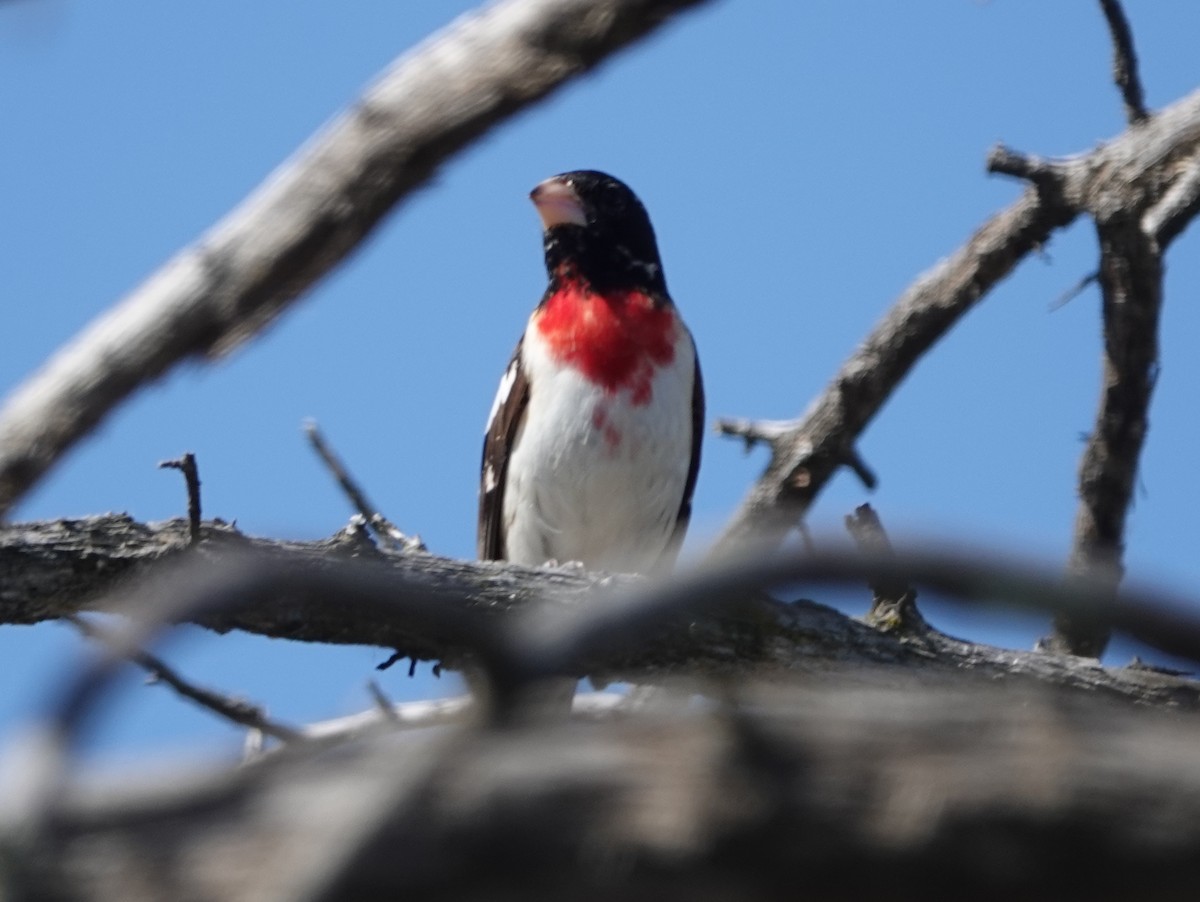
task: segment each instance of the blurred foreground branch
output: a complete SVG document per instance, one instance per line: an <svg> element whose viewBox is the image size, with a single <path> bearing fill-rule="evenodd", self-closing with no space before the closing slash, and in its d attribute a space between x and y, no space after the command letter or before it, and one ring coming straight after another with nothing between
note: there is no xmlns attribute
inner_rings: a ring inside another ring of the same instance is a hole
<svg viewBox="0 0 1200 902"><path fill-rule="evenodd" d="M156 380L184 359L216 357L256 334L358 245L396 204L427 181L445 161L493 127L701 0L506 0L457 21L400 58L361 98L301 147L234 210L61 349L0 406L0 518L71 447L131 393Z"/></svg>
<svg viewBox="0 0 1200 902"><path fill-rule="evenodd" d="M322 544L251 540L220 524L202 524L202 541L191 544L185 521L150 526L110 517L0 529L0 564L25 575L19 591L71 584L71 569L107 574L106 595L16 597L0 571L4 610L44 618L67 602L129 615L101 654L69 674L43 727L6 755L0 773L0 858L10 864L0 888L26 899L192 899L537 898L791 899L801 879L810 898L919 897L1126 898L1135 889L1158 898L1190 873L1200 842L1200 781L1194 742L1200 683L1145 668L1108 669L1084 658L1008 651L954 640L911 618L871 626L814 603L772 601L761 590L804 583L883 586L920 585L965 601L993 599L1042 611L1088 611L1104 580L969 554L891 549L869 541L866 552L813 550L704 565L661 582L387 553L355 529ZM305 731L288 747L236 770L163 780L80 781L70 760L124 659L180 620L225 629L257 624L334 641L395 641L470 661L480 689L470 718L456 705L411 713L439 729L396 732L397 709ZM614 716L609 701L596 708L602 718L564 722L530 707L528 688L566 672L663 678L677 693ZM1183 599L1128 590L1109 599L1103 614L1116 630L1200 661L1200 619Z"/></svg>
<svg viewBox="0 0 1200 902"><path fill-rule="evenodd" d="M1022 690L976 680L938 691L921 684L849 687L810 680L803 684L746 687L718 708L676 707L602 723L531 725L519 731L469 728L380 738L331 753L280 755L253 767L153 784L81 787L60 807L45 831L20 847L22 868L10 873L10 885L32 899L210 900L419 898L424 899L793 899L801 885L806 899L1184 899L1190 895L1200 840L1200 786L1194 720L1116 704L1093 696Z"/></svg>

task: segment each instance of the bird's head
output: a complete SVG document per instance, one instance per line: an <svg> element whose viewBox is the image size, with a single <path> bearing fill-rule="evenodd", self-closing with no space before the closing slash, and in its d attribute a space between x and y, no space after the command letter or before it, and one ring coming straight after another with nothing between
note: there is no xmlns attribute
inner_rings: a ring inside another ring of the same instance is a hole
<svg viewBox="0 0 1200 902"><path fill-rule="evenodd" d="M537 185L530 194L543 223L546 265L552 280L568 276L580 277L598 291L613 289L636 289L667 294L654 231L644 207L637 197L625 184L613 177L597 171L581 170L553 176Z"/></svg>

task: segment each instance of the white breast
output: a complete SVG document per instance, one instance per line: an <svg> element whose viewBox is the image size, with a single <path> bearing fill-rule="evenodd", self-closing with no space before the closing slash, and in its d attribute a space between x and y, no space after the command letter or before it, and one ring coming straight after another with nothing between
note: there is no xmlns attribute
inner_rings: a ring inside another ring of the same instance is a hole
<svg viewBox="0 0 1200 902"><path fill-rule="evenodd" d="M503 510L508 560L534 565L550 560L580 561L590 568L640 573L654 568L671 542L689 470L692 444L692 396L695 359L691 338L681 326L674 361L654 372L649 403L634 406L628 389L608 393L585 378L579 371L552 360L535 329L526 333L522 359L531 389L525 424L516 438L508 467Z"/></svg>

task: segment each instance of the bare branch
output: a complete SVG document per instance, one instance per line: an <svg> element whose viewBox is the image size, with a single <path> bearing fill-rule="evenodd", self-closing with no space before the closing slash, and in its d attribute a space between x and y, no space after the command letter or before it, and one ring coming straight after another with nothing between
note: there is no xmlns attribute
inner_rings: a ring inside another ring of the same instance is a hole
<svg viewBox="0 0 1200 902"><path fill-rule="evenodd" d="M960 250L931 270L906 291L840 369L826 389L788 433L774 436L770 463L718 540L717 552L732 555L748 547L776 542L802 517L846 457L867 425L925 352L951 328L994 284L1004 278L1026 253L1047 241L1054 229L1072 221L1075 212L1043 201L1034 191L1029 191L1019 202L985 223Z"/></svg>
<svg viewBox="0 0 1200 902"><path fill-rule="evenodd" d="M866 618L869 623L881 629L903 629L921 631L928 629L916 606L917 592L906 582L875 582L870 585L873 595L871 607ZM893 556L894 551L876 511L867 503L856 508L853 514L845 517L845 526L861 551L872 557Z"/></svg>
<svg viewBox="0 0 1200 902"><path fill-rule="evenodd" d="M362 556L362 544L343 535L317 542L276 542L244 536L224 524L207 523L204 542L186 555L207 585L187 590L201 593L230 586L221 582L226 553L264 555L273 567L289 572L299 588L282 593L262 591L236 608L195 616L194 623L222 632L234 629L294 640L393 648L419 660L459 658L472 635L487 634L494 640L502 622L536 608L542 625L532 627L531 636L545 631L556 618L537 607L544 598L556 598L555 609L574 611L593 606L623 634L612 643L630 648L645 644L644 625L625 618L624 606L590 601L598 593L626 592L644 582L638 578L487 562L458 561L433 555L388 555L375 551L363 562L377 564L374 578L389 589L389 599L408 593L414 602L430 599L442 626L425 632L411 619L344 602L343 594L303 583L309 572L330 571L315 578L328 582L342 565ZM83 610L122 611L133 586L176 562L187 548L186 527L180 520L146 525L119 514L78 521L57 521L0 528L0 623L34 623ZM802 656L842 655L849 664L899 660L894 642L875 646L877 636L819 605L758 606L754 615L774 633L808 643ZM789 646L704 648L710 637L700 632L649 648L644 655L618 655L628 674L705 660L714 668L776 664L795 666ZM964 597L1019 595L1041 599L1062 597L1057 577L1040 572L1019 585L1013 581L1028 570L1002 562L989 565L1008 576L948 584L953 567L933 568L932 581ZM881 562L846 556L828 578L820 568L837 559L835 551L813 552L804 567L815 577L860 582L878 571L886 578L910 564L912 560ZM604 661L580 662L576 675L606 671ZM947 558L975 568L987 565L976 553ZM685 606L689 591L706 597L715 589L691 587L672 597ZM1069 590L1081 609L1089 585L1085 583ZM157 599L146 608L168 617L170 611ZM702 582L709 571L726 572L714 564L694 576ZM459 621L474 624L455 638ZM1142 590L1151 604L1169 604ZM157 576L171 585L169 571Z"/></svg>
<svg viewBox="0 0 1200 902"><path fill-rule="evenodd" d="M375 704L375 709L384 720L394 724L400 722L395 710L394 704L375 680L369 680L366 686Z"/></svg>
<svg viewBox="0 0 1200 902"><path fill-rule="evenodd" d="M739 418L721 418L716 421L714 428L717 434L742 438L747 452L761 442L770 446L780 440L787 438L797 425L795 420L751 420Z"/></svg>
<svg viewBox="0 0 1200 902"><path fill-rule="evenodd" d="M1158 371L1158 326L1162 300L1163 265L1157 242L1143 231L1140 214L1136 209L1098 224L1101 252L1100 283L1103 297L1104 357L1100 408L1081 463L1079 481L1080 503L1076 518L1074 540L1069 566L1073 571L1108 572L1114 589L1121 579L1126 517L1133 495L1140 455L1147 431L1149 406ZM1108 642L1109 630L1102 620L1081 624L1070 615L1058 615L1051 647L1077 655L1100 656Z"/></svg>
<svg viewBox="0 0 1200 902"><path fill-rule="evenodd" d="M1172 185L1162 196L1160 200L1147 211L1142 223L1144 231L1155 236L1161 248L1165 250L1168 246L1186 227L1200 211L1200 154L1185 161Z"/></svg>
<svg viewBox="0 0 1200 902"><path fill-rule="evenodd" d="M1146 234L1154 236L1162 250L1166 249L1200 211L1200 156L1182 162L1170 187L1142 218L1142 229ZM1055 310L1067 304L1089 287L1099 282L1100 274L1098 270L1087 274L1075 285L1062 294L1051 306L1051 310Z"/></svg>
<svg viewBox="0 0 1200 902"><path fill-rule="evenodd" d="M426 182L446 160L498 124L701 0L508 0L461 19L399 59L364 96L312 138L230 214L67 344L8 398L0 412L0 518L64 452L99 423L117 404L185 359L220 355L260 331L321 276L347 256L396 204Z"/></svg>
<svg viewBox="0 0 1200 902"><path fill-rule="evenodd" d="M295 610L324 598L352 620L359 609L374 608L426 635L456 635L491 679L490 699L501 698L521 683L564 672L570 661L619 661L657 644L666 626L692 645L740 646L731 652L738 661L750 657L748 645L796 643L775 659L774 677L808 668L828 673L831 661L813 661L816 644L832 639L837 648L835 661L845 662L863 635L893 639L887 665L906 664L904 671L869 675L856 666L858 681L880 678L893 686L900 675L923 680L923 692L910 694L928 700L931 677L938 674L961 688L965 672L1010 678L1002 694L1011 701L1019 680L1056 674L1052 684L1087 689L1084 693L1058 698L1047 708L1058 716L1074 703L1091 712L1100 697L1140 684L1144 691L1124 697L1144 701L1154 697L1175 707L1200 708L1200 685L1143 669L1114 672L1071 658L970 647L969 657L947 654L957 641L930 631L897 639L829 612L823 623L784 620L803 606L760 603L754 590L803 580L895 584L907 579L962 598L998 597L1038 609L1091 611L1099 581L1085 576L1064 582L1055 574L1010 561L937 553L874 556L829 552L790 557L775 556L698 569L661 584L633 581L619 592L603 591L573 610L541 608L519 614L508 623L486 623L463 607L463 600L430 585L363 562L327 560L319 567L302 567L267 557L224 556L205 567L202 545L190 553L185 567L120 590L133 621L113 640L114 652L81 668L66 685L44 734L57 740L44 756L50 766L21 771L26 785L4 824L24 836L23 861L38 862L37 841L51 838L51 847L61 851L72 835L57 833L72 820L70 784L55 765L78 739L80 725L110 684L119 657L143 646L165 623L260 605L279 595ZM353 883L344 898L362 894L365 858L382 841L392 849L409 847L390 831L398 816L412 837L411 824L429 825L422 799L442 799L440 767L464 760L461 750L425 746L427 754L412 746L401 756L391 747L385 760L404 763L402 783L372 783L372 791L351 796L325 791L323 796L347 799L347 809L322 808L322 828L335 827L339 840L322 860L336 869L327 874ZM767 706L752 698L746 712L732 711L718 717L742 738L731 745L727 734L709 746L700 733L663 742L661 748L692 749L696 741L716 751L727 779L740 763L758 762L769 775L811 760L798 748L769 752L783 714L810 707L794 696ZM1200 619L1180 601L1144 593L1112 599L1111 621L1123 630L1173 652L1200 658ZM991 702L969 692L979 725L967 727L967 736L985 732L981 724L997 725L1011 737L1012 725ZM210 806L189 795L189 812L220 810L220 799L248 799L247 794L275 783L269 771L260 778L239 782L243 792L223 792ZM369 780L396 770L365 761L351 768L322 766L315 772L360 775ZM453 809L478 819L475 807L463 808L460 790L481 784L453 771L446 786L455 786ZM511 782L519 770L496 766L496 749L489 751L492 772L503 771L509 796L528 806L530 797ZM498 736L521 745L529 729L491 730L484 720L474 737ZM542 760L528 773L553 781L565 771ZM736 778L738 810L758 778ZM774 720L751 726L746 713L768 710ZM685 721L655 711L651 728ZM965 708L959 705L951 718L961 733ZM1018 772L1031 757L1023 751L1012 758ZM741 626L710 619L723 610ZM422 563L432 556L404 555L395 560ZM582 774L569 780L573 787L592 786ZM946 762L938 739L924 747L938 748L936 760ZM766 634L748 638L747 630L756 623ZM638 746L653 757L659 746L652 742ZM671 823L698 823L681 812ZM608 776L589 770L603 786L611 785ZM553 731L535 734L553 746ZM1063 735L1042 725L1039 736ZM909 724L892 709L891 723ZM775 798L784 787L772 787L764 797ZM279 823L278 806L272 805L271 823ZM149 820L163 825L174 818L157 816ZM84 818L95 830L103 818ZM593 755L574 755L578 759L598 763ZM534 763L522 748L517 759ZM1071 741L1072 761L1081 744ZM652 819L660 824L661 800ZM773 813L763 823L780 825ZM1024 699L1014 711L1029 711ZM399 873L392 858L387 872ZM183 826L201 823L189 816ZM685 791L678 798L701 798ZM496 803L489 791L485 807ZM322 898L343 898L337 891ZM170 799L182 798L174 787ZM594 798L592 790L576 796ZM418 811L404 807L417 801Z"/></svg>
<svg viewBox="0 0 1200 902"><path fill-rule="evenodd" d="M424 544L418 536L409 537L402 532L367 499L364 492L326 441L315 422L311 420L305 423L305 433L311 445L334 477L353 506L370 526L385 546L391 551L426 551Z"/></svg>
<svg viewBox="0 0 1200 902"><path fill-rule="evenodd" d="M1067 305L1092 285L1097 283L1099 279L1099 273L1094 271L1085 275L1073 286L1062 293L1055 301L1050 304L1050 310L1055 311Z"/></svg>
<svg viewBox="0 0 1200 902"><path fill-rule="evenodd" d="M562 899L767 900L794 898L797 885L820 900L969 898L1029 900L1187 899L1200 843L1200 804L1194 717L1115 705L1101 697L1052 693L964 678L952 691L906 682L845 685L810 679L742 689L738 706L716 711L692 706L593 725L565 724L406 737L402 755L385 739L345 749L336 763L311 755L280 756L251 769L139 787L134 795L111 788L76 793L59 806L47 830L22 848L22 868L13 878L25 898L60 898L64 883L82 900L318 898L332 902L377 898L558 900Z"/></svg>
<svg viewBox="0 0 1200 902"><path fill-rule="evenodd" d="M1062 181L1064 174L1056 162L1040 157L1021 153L1000 143L990 150L986 159L986 168L989 173L1007 175L1028 181L1036 185L1052 186Z"/></svg>
<svg viewBox="0 0 1200 902"><path fill-rule="evenodd" d="M715 430L718 434L743 438L747 452L760 443L765 443L775 451L777 447L785 452L792 448L796 431L800 426L800 421L755 420L722 418L715 423ZM841 449L838 463L850 469L868 490L873 490L879 480L854 447L848 446ZM808 474L797 472L796 477L798 487L802 487Z"/></svg>
<svg viewBox="0 0 1200 902"><path fill-rule="evenodd" d="M1129 125L1134 125L1147 119L1149 115L1145 106L1143 91L1138 71L1137 59L1130 27L1119 0L1100 0L1100 4L1111 34L1113 43L1113 74L1115 83L1121 92Z"/></svg>
<svg viewBox="0 0 1200 902"><path fill-rule="evenodd" d="M137 650L125 655L127 659L149 673L153 680L167 685L177 693L234 724L252 729L286 743L294 742L305 737L301 731L269 719L262 708L249 702L198 686L182 677L172 668L159 658L143 650ZM107 630L78 616L69 616L68 620L87 636L110 646L116 642L115 637Z"/></svg>
<svg viewBox="0 0 1200 902"><path fill-rule="evenodd" d="M717 543L718 554L734 554L748 547L775 544L801 519L878 411L925 352L1029 253L1043 246L1055 232L1086 212L1105 222L1122 209L1154 209L1168 196L1174 196L1171 239L1197 211L1196 186L1175 188L1191 182L1190 163L1200 155L1200 91L1196 91L1087 155L1062 160L1044 161L1003 148L994 149L988 161L991 169L1031 180L1034 186L1016 203L990 219L960 249L917 280L891 308L790 432L773 434L771 462L739 508Z"/></svg>
<svg viewBox="0 0 1200 902"><path fill-rule="evenodd" d="M432 555L378 555L373 568L352 567L339 543L265 543L206 525L207 540L188 554L190 569L149 571L150 583L131 579L152 560L170 564L169 547L186 545L184 524L135 528L116 517L57 530L44 526L45 541L39 547L8 540L33 528L0 530L0 565L25 574L25 583L0 573L0 622L29 622L79 609L124 610L131 598L158 619L187 619L216 630L243 629L277 637L397 648L415 658L490 660L509 684L558 671L646 683L680 672L725 677L766 672L852 672L877 665L944 677L969 671L997 677L1038 680L1151 703L1200 706L1200 684L1160 674L1105 669L1074 658L998 649L957 640L932 630L884 632L812 602L780 603L759 598L746 587L804 578L851 583L911 581L959 598L1001 598L1047 610L1091 611L1152 645L1200 658L1200 621L1193 624L1185 602L1126 590L1109 611L1095 612L1093 586L1086 581L1063 584L1059 575L973 554L875 559L834 552L813 553L803 559L705 568L662 588L647 584L643 594L628 595L639 581L566 571L448 560ZM95 567L90 579L119 589L107 598L75 594L82 560ZM222 550L252 549L267 554L265 567L244 568L245 558L218 556ZM747 609L711 620L700 615L731 600ZM99 536L83 553L65 533ZM130 648L144 648L148 632L129 635ZM546 597L559 599L551 610L542 605Z"/></svg>
<svg viewBox="0 0 1200 902"><path fill-rule="evenodd" d="M387 729L411 730L460 725L469 721L478 701L468 696L399 703L329 720L304 725L301 730L306 739L323 743L330 743L362 738ZM572 720L598 722L635 710L626 696L610 692L576 693L572 701Z"/></svg>
<svg viewBox="0 0 1200 902"><path fill-rule="evenodd" d="M159 468L173 468L181 471L185 479L187 495L187 507L190 539L193 543L199 541L201 537L201 508L200 483L195 456L190 452L186 452L181 458L159 462Z"/></svg>

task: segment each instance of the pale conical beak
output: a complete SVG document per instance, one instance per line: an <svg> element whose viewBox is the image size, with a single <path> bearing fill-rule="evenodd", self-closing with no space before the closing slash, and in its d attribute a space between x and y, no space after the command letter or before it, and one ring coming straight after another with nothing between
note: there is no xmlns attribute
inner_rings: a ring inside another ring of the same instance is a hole
<svg viewBox="0 0 1200 902"><path fill-rule="evenodd" d="M558 177L553 177L542 182L531 191L530 197L535 206L542 221L544 230L548 230L555 226L567 224L587 226L587 219L583 204L573 186L567 181Z"/></svg>

